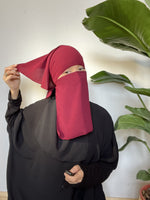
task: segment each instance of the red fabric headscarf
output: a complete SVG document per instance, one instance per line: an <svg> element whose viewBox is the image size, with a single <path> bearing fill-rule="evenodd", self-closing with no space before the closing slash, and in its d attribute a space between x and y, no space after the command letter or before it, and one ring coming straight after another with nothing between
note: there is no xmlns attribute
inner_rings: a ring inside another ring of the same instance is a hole
<svg viewBox="0 0 150 200"><path fill-rule="evenodd" d="M75 65L80 65L84 67L83 59L79 52L74 48L70 46L61 45L53 50L48 54L38 58L26 63L20 64L19 63L17 67L19 71L32 80L40 84L42 88L48 90L47 97L51 96L53 89L56 88L56 101L57 123L57 131L58 135L61 139L66 140L72 139L90 133L93 129L88 92L87 80L85 71L80 71L74 72L58 79L59 76L68 68Z"/></svg>

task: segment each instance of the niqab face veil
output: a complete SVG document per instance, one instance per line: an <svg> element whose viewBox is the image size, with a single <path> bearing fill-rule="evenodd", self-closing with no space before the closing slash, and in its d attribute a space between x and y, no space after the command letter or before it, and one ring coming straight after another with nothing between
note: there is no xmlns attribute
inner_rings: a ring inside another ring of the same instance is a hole
<svg viewBox="0 0 150 200"><path fill-rule="evenodd" d="M48 54L38 58L26 63L20 64L17 67L19 71L32 80L40 84L42 88L48 90L47 97L50 97L54 88L56 89L56 102L57 124L57 132L60 139L67 140L75 138L90 133L93 129L88 92L87 80L85 71L77 71L62 77L59 80L58 77L68 68L75 65L80 65L84 67L83 59L79 52L74 48L70 46L61 45L53 50Z"/></svg>

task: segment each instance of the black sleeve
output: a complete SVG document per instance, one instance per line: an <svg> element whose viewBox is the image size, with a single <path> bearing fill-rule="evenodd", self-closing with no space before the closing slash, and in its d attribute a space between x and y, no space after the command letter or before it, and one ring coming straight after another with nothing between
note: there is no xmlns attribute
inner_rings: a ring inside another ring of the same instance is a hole
<svg viewBox="0 0 150 200"><path fill-rule="evenodd" d="M114 146L112 150L113 151L115 151L113 157L110 159L114 159L113 160L112 162L102 161L101 161L87 165L80 165L82 170L84 171L84 177L82 181L79 185L81 187L89 187L96 186L100 184L106 180L114 169L117 167L118 160L117 145L116 147Z"/></svg>
<svg viewBox="0 0 150 200"><path fill-rule="evenodd" d="M108 114L107 116L104 120L104 131L102 145L102 152L100 158L101 159L97 162L86 165L82 164L80 164L81 169L84 171L84 177L81 183L77 184L79 186L77 187L82 187L86 188L100 185L103 182L107 179L113 170L117 167L118 159L118 147L115 136L114 131L113 123L110 116Z"/></svg>
<svg viewBox="0 0 150 200"><path fill-rule="evenodd" d="M14 122L20 111L20 107L22 99L21 94L21 93L19 90L18 98L14 100L14 99L11 98L11 93L9 90L8 101L9 99L7 110L5 116L5 118L8 124L8 127L11 128L13 126Z"/></svg>

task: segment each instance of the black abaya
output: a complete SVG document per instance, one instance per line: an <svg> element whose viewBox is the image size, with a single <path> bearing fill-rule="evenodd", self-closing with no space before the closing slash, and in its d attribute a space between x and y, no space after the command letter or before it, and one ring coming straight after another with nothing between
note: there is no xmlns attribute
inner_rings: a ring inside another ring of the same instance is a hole
<svg viewBox="0 0 150 200"><path fill-rule="evenodd" d="M114 133L112 119L105 109L93 103L90 103L93 123L94 128L93 132L81 137L70 140L63 140L59 139L56 130L56 105L54 97L41 100L23 109L20 109L21 99L21 95L20 93L17 100L12 100L9 93L9 99L8 108L6 114L6 118L8 125L8 129L10 144L9 154L8 158L7 175L8 200L105 200L105 195L104 195L101 183L106 180L112 171L112 170L116 168L118 160L118 150ZM64 181L64 171L67 169L71 169L75 164L79 164L84 172L84 177L82 182L78 184L72 185Z"/></svg>

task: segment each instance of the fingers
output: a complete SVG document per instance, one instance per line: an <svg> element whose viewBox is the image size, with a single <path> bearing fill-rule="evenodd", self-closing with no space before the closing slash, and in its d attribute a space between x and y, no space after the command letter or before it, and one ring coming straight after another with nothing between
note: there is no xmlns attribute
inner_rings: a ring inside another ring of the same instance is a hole
<svg viewBox="0 0 150 200"><path fill-rule="evenodd" d="M65 179L68 183L73 184L77 184L81 182L82 182L84 176L84 172L83 171L80 167L79 165L75 165L75 167L74 165L72 169L69 170L73 173L75 173L75 175L73 176L67 175L69 174L64 173L65 177Z"/></svg>
<svg viewBox="0 0 150 200"><path fill-rule="evenodd" d="M17 65L12 65L7 67L6 67L4 71L3 79L10 89L12 98L15 99L17 98L18 93L20 85L20 74L17 69Z"/></svg>
<svg viewBox="0 0 150 200"><path fill-rule="evenodd" d="M74 166L69 170L73 173L76 173L81 169L79 165L74 165L76 166Z"/></svg>
<svg viewBox="0 0 150 200"><path fill-rule="evenodd" d="M20 73L16 71L12 70L9 70L5 72L4 75L6 78L10 76L14 76L19 77L20 75Z"/></svg>
<svg viewBox="0 0 150 200"><path fill-rule="evenodd" d="M7 67L6 66L4 73L7 73L9 71L17 71L17 65L12 65Z"/></svg>
<svg viewBox="0 0 150 200"><path fill-rule="evenodd" d="M20 75L17 71L17 73L13 72L7 72L9 73L5 73L3 77L3 79L6 83L11 80L15 80L20 79Z"/></svg>
<svg viewBox="0 0 150 200"><path fill-rule="evenodd" d="M19 79L20 78L20 74L17 70L17 65L12 65L10 66L5 68L3 77L4 81L6 81L12 79Z"/></svg>
<svg viewBox="0 0 150 200"><path fill-rule="evenodd" d="M4 72L8 72L6 71L12 70L17 71L17 64L16 64L6 67Z"/></svg>

